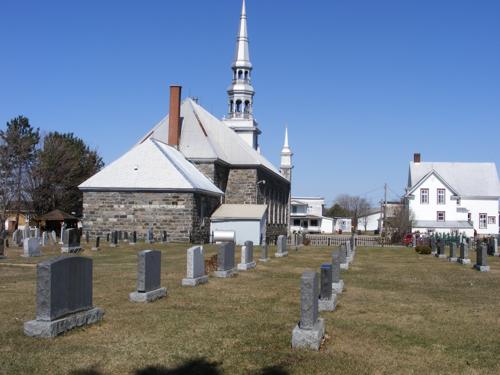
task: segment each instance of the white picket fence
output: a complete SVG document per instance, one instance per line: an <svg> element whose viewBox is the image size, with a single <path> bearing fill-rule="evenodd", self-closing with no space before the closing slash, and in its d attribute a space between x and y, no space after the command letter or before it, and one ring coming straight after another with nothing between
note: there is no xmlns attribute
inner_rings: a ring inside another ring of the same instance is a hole
<svg viewBox="0 0 500 375"><path fill-rule="evenodd" d="M310 246L339 246L351 240L351 235L336 235L314 234L307 234L306 239L310 241ZM356 238L356 245L360 247L379 247L383 246L383 239L378 236L368 236L358 235Z"/></svg>

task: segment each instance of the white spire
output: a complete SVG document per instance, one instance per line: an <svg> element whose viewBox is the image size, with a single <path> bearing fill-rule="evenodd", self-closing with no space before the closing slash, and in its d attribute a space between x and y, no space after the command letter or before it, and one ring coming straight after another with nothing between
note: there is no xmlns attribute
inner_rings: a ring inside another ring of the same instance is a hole
<svg viewBox="0 0 500 375"><path fill-rule="evenodd" d="M288 129L286 126L285 131L285 135L284 144L281 152L281 156L280 171L282 175L290 181L291 181L291 171L293 168L292 162L292 158L293 154L289 146L288 133Z"/></svg>
<svg viewBox="0 0 500 375"><path fill-rule="evenodd" d="M238 35L237 39L237 43L234 60L233 67L238 68L244 68L251 69L252 65L250 61L249 45L247 23L246 8L246 4L245 0L243 0L240 22L240 26Z"/></svg>

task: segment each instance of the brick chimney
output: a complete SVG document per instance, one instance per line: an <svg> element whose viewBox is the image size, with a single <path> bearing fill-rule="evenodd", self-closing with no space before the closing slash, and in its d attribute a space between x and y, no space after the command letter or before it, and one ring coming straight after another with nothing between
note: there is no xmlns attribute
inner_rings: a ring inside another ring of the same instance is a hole
<svg viewBox="0 0 500 375"><path fill-rule="evenodd" d="M420 163L421 161L421 154L419 153L414 153L414 163Z"/></svg>
<svg viewBox="0 0 500 375"><path fill-rule="evenodd" d="M171 85L170 88L170 102L169 119L169 123L168 144L172 146L179 146L179 144L181 133L181 120L180 113L181 95L182 87L177 85Z"/></svg>

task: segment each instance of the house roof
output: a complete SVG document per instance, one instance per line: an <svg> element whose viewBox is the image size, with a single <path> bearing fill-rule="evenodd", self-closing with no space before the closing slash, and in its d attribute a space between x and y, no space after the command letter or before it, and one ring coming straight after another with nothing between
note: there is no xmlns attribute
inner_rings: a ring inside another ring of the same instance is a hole
<svg viewBox="0 0 500 375"><path fill-rule="evenodd" d="M433 174L442 180L445 184L449 185L450 189L462 197L473 197L496 198L500 197L500 184L495 163L461 163L441 162L437 163L431 162L424 162L418 163L410 162L408 185L409 193L413 190L420 184Z"/></svg>
<svg viewBox="0 0 500 375"><path fill-rule="evenodd" d="M153 139L148 139L134 147L118 159L84 182L79 186L80 190L96 190L100 191L107 190L114 191L118 190L123 191L135 190L146 191L196 191L216 195L223 195L223 192L219 189L193 165L183 157L181 153L174 148L160 141Z"/></svg>
<svg viewBox="0 0 500 375"><path fill-rule="evenodd" d="M212 214L211 219L216 221L233 219L234 220L260 220L266 215L267 209L267 205L235 204L223 204Z"/></svg>
<svg viewBox="0 0 500 375"><path fill-rule="evenodd" d="M445 222L432 221L418 220L413 223L412 228L438 228L461 229L473 229L472 223L465 221L443 221Z"/></svg>
<svg viewBox="0 0 500 375"><path fill-rule="evenodd" d="M181 109L182 124L179 148L180 152L189 160L220 160L228 164L235 166L262 166L281 178L286 180L279 172L277 168L257 151L248 145L235 131L230 128L223 122L215 117L198 104L188 97L182 102ZM168 144L168 133L169 123L167 115L140 140L139 145L149 139L156 139L164 143Z"/></svg>
<svg viewBox="0 0 500 375"><path fill-rule="evenodd" d="M38 218L38 220L43 221L55 221L74 220L78 220L78 218L65 212L58 209L49 212Z"/></svg>

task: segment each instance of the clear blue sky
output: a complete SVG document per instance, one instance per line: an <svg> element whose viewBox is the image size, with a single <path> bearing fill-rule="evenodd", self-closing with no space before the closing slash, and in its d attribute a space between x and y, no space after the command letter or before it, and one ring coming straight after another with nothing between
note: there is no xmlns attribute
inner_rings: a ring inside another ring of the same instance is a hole
<svg viewBox="0 0 500 375"><path fill-rule="evenodd" d="M252 61L254 65L253 83L257 91L254 110L263 133L260 141L265 155L278 166L285 124L289 125L291 146L295 154L294 195L325 196L328 203L341 193L365 195L374 202L380 200L384 181L397 193L402 193L407 179L408 162L415 151L420 151L426 161L492 161L500 165L498 150L500 132L500 0L247 0ZM106 162L110 162L126 151L168 111L168 86L172 83L183 84L184 95L199 96L201 104L220 118L226 110L226 89L230 82L230 71L239 19L241 0L124 1L40 1L2 0L0 30L0 120L3 124L21 113L44 131L55 130L74 133L99 150Z"/></svg>

